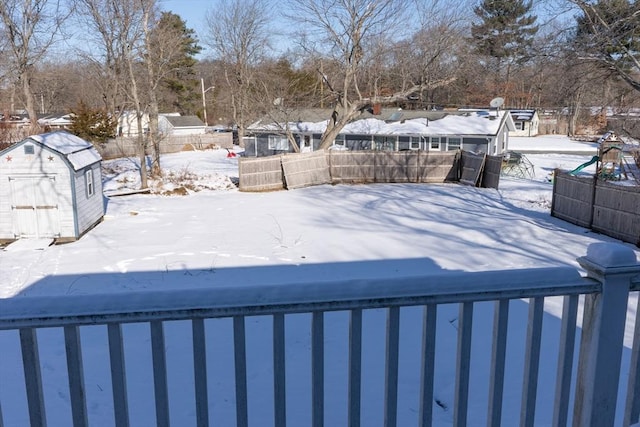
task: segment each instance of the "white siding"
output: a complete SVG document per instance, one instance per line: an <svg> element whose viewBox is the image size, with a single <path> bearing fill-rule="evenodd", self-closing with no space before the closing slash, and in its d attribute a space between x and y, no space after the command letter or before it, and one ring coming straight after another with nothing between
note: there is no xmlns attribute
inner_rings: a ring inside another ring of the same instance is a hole
<svg viewBox="0 0 640 427"><path fill-rule="evenodd" d="M11 205L11 191L10 178L30 180L35 185L45 178L49 186L56 194L46 200L55 200L57 208L56 218L59 223L58 229L62 238L77 238L76 228L74 199L75 173L63 155L30 140L26 140L2 152L0 159L0 239L10 240L14 238L14 218L16 214ZM102 215L103 210L102 189L99 162L93 166L94 170L95 193L93 197L96 201L94 206L82 206L85 221L91 221L91 225L99 220ZM86 196L78 197L76 194L75 201L86 202ZM38 194L40 187L34 190ZM26 146L33 147L26 150ZM99 212L100 217L96 218Z"/></svg>
<svg viewBox="0 0 640 427"><path fill-rule="evenodd" d="M78 237L97 222L104 216L104 206L102 190L102 185L99 164L94 164L91 169L93 172L93 181L94 187L92 195L89 195L86 183L86 169L79 171L75 174L75 185L76 211L78 226Z"/></svg>

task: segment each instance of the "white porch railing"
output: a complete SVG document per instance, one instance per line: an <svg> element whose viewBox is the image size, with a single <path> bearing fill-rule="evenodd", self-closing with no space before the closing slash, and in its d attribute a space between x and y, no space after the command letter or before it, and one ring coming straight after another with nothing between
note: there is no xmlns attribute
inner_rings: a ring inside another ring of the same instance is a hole
<svg viewBox="0 0 640 427"><path fill-rule="evenodd" d="M169 426L170 396L167 375L173 369L166 356L165 328L169 321L186 320L191 322L195 421L198 426L216 425L210 413L212 402L207 372L211 367L206 319L227 318L232 322L234 389L228 398L235 401L235 424L248 427L250 410L247 371L247 321L255 316L269 316L272 326L270 356L273 362L273 420L263 421L258 425L285 426L288 418L287 385L289 344L286 340L285 325L288 318L300 312L310 315L310 389L304 394L311 407L308 425L325 426L327 393L337 393L326 388L327 351L332 342L326 339L325 318L332 311L348 312L348 348L347 415L343 425L358 426L362 423L362 402L363 358L363 310L381 309L385 312L384 391L383 425L398 426L399 359L402 309L423 306L422 330L420 370L413 375L419 382L418 426L431 426L433 422L437 313L442 304L459 304L454 400L451 410L453 426L480 425L494 426L507 425L534 426L538 393L554 394L553 425L602 427L635 424L640 419L640 318L636 316L633 342L625 396L619 396L621 360L629 294L640 290L640 267L632 250L625 245L591 244L586 256L577 259L589 277L583 277L573 268L551 268L473 273L456 273L404 278L242 288L43 298L16 298L0 300L0 330L18 330L30 426L46 426L48 417L41 371L43 364L37 331L43 328L63 328L71 418L75 427L88 426L88 409L92 405L86 393L81 330L92 325L106 325L108 338L104 352L108 351L115 426L130 426L130 416L125 349L128 343L123 336L123 324L147 322L150 326L155 423L160 426ZM486 420L468 420L473 318L475 303L494 301L494 314ZM525 298L529 304L519 422L502 418L510 301ZM555 390L539 390L538 383L543 335L542 322L546 297L562 297L563 303ZM577 334L579 298L584 296L583 333ZM4 425L2 416L13 409L0 401L0 427ZM615 420L618 401L624 408L624 420ZM574 348L579 341L578 363L574 370ZM228 419L217 425L228 425L234 421Z"/></svg>

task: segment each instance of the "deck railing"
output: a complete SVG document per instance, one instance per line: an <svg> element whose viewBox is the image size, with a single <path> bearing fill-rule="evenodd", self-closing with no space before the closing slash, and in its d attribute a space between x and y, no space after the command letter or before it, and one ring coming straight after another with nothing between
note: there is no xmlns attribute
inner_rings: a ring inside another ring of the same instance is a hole
<svg viewBox="0 0 640 427"><path fill-rule="evenodd" d="M537 399L541 392L554 395L553 426L597 426L630 425L640 421L640 319L636 316L629 368L621 377L626 383L626 395L619 395L621 364L629 294L640 290L640 267L632 250L625 245L591 244L585 257L577 259L588 275L583 278L575 268L565 267L471 273L453 273L397 279L347 280L340 282L274 286L40 298L16 298L0 300L0 330L18 330L30 426L60 425L48 418L42 374L42 348L38 343L38 331L44 328L63 328L71 419L76 427L89 425L88 409L93 406L86 393L81 330L92 325L106 325L108 339L103 352L108 353L114 423L118 426L131 425L125 349L129 344L123 335L123 325L145 322L149 324L155 417L149 413L149 424L168 426L171 418L168 373L176 367L167 362L165 332L169 321L189 320L193 368L194 422L198 425L250 425L249 382L247 374L248 344L247 324L250 319L269 317L272 344L261 350L272 362L273 374L271 396L273 420L262 420L258 425L285 426L290 418L287 405L291 371L286 329L291 317L303 312L309 316L310 388L302 394L310 401L307 425L326 426L326 397L339 391L329 389L327 352L334 341L326 338L332 333L324 325L330 312L348 312L346 418L341 425L356 426L362 425L362 378L372 375L363 364L363 311L374 309L385 314L384 374L383 397L383 422L384 426L406 425L398 419L400 350L405 319L400 314L409 307L421 309L421 342L415 343L421 354L419 369L412 374L418 383L416 400L417 422L420 426L442 425L434 421L434 408L441 404L434 395L437 366L435 349L438 309L446 304L458 304L455 376L451 422L454 426L477 425L534 425ZM228 399L234 401L235 418L214 422L210 409L216 404L210 392L211 346L207 333L208 319L227 318L232 325L233 389ZM491 354L487 401L486 420L469 419L474 308L481 302L493 302L492 337L487 349ZM520 420L503 420L510 303L524 298L529 301L522 378ZM538 389L545 303L553 296L562 299L555 390ZM0 427L11 409L0 400ZM616 406L621 401L624 420L616 419ZM582 305L582 334L578 333ZM0 383L2 388L15 385Z"/></svg>

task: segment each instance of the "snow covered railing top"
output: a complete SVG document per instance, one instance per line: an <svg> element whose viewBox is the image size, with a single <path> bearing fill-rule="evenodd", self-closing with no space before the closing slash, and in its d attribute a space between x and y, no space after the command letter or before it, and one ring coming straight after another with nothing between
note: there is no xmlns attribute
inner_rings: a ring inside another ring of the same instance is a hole
<svg viewBox="0 0 640 427"><path fill-rule="evenodd" d="M172 320L284 313L295 313L322 310L326 311L411 305L455 303L550 296L587 294L600 291L601 285L598 281L581 277L576 269L569 267L472 272L455 272L406 277L289 284L227 287L87 295L32 297L0 299L0 330L24 327L52 327L68 325L86 325L116 322L123 323L156 320Z"/></svg>

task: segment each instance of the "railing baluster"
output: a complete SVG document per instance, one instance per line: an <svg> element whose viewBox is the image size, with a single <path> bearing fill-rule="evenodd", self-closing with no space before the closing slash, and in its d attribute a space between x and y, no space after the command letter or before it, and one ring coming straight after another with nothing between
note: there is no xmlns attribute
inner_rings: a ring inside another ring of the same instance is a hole
<svg viewBox="0 0 640 427"><path fill-rule="evenodd" d="M420 414L419 418L421 427L431 427L433 415L433 396L434 380L435 358L436 322L437 318L437 304L430 304L424 307L423 321L422 352L421 381L420 404Z"/></svg>
<svg viewBox="0 0 640 427"><path fill-rule="evenodd" d="M285 339L284 314L275 314L273 317L273 344L274 394L274 408L275 426L282 427L286 427L286 371L285 348Z"/></svg>
<svg viewBox="0 0 640 427"><path fill-rule="evenodd" d="M154 379L155 402L156 412L156 422L158 427L169 427L170 423L169 410L167 376L166 364L165 341L163 323L162 321L152 321L150 324L152 352L152 359Z"/></svg>
<svg viewBox="0 0 640 427"><path fill-rule="evenodd" d="M395 427L397 423L397 406L398 384L398 368L399 346L400 309L397 307L390 307L387 314L386 349L385 382L385 399L384 422L385 427Z"/></svg>
<svg viewBox="0 0 640 427"><path fill-rule="evenodd" d="M473 315L473 302L465 302L460 304L458 323L458 338L456 368L454 407L455 408L453 426L465 426L467 422L468 394L470 370L471 346Z"/></svg>
<svg viewBox="0 0 640 427"><path fill-rule="evenodd" d="M536 403L537 387L540 355L544 301L544 297L536 297L529 300L529 309L527 333L525 348L526 348L525 356L522 401L520 423L521 427L532 427L534 423Z"/></svg>
<svg viewBox="0 0 640 427"><path fill-rule="evenodd" d="M237 427L248 427L247 383L246 362L245 318L245 316L237 315L233 317L234 347L235 381L236 397L236 421Z"/></svg>
<svg viewBox="0 0 640 427"><path fill-rule="evenodd" d="M553 420L553 427L566 427L568 420L568 413L574 355L575 351L576 325L579 297L578 295L572 295L563 297L563 309L561 329L560 334L558 362Z"/></svg>
<svg viewBox="0 0 640 427"><path fill-rule="evenodd" d="M192 320L193 355L194 369L195 400L196 404L196 419L197 427L209 427L208 397L207 372L206 344L204 319L199 318Z"/></svg>
<svg viewBox="0 0 640 427"><path fill-rule="evenodd" d="M349 344L349 360L348 409L349 427L360 427L361 397L361 361L362 339L362 309L352 309L350 315Z"/></svg>
<svg viewBox="0 0 640 427"><path fill-rule="evenodd" d="M311 340L312 352L311 356L312 370L312 427L324 427L324 312L318 311L314 311L312 317L312 335Z"/></svg>
<svg viewBox="0 0 640 427"><path fill-rule="evenodd" d="M501 424L502 406L504 386L505 367L507 340L507 331L509 312L509 300L502 299L495 302L492 344L492 354L489 381L489 400L488 409L487 426L494 427L499 427Z"/></svg>
<svg viewBox="0 0 640 427"><path fill-rule="evenodd" d="M640 295L639 293L637 302L634 332L634 338L632 346L632 351L630 365L630 369L627 388L627 394L623 426L627 427L635 423L640 422L640 314Z"/></svg>
<svg viewBox="0 0 640 427"><path fill-rule="evenodd" d="M36 330L32 328L24 328L20 330L20 336L24 373L28 404L30 423L31 427L46 427L46 418L43 395L42 382L37 339Z"/></svg>
<svg viewBox="0 0 640 427"><path fill-rule="evenodd" d="M84 382L83 365L79 327L75 326L65 326L64 330L67 366L72 414L73 423L74 427L82 427L88 425L86 405L85 387Z"/></svg>
<svg viewBox="0 0 640 427"><path fill-rule="evenodd" d="M120 323L110 323L108 326L108 334L111 374L115 423L117 427L129 427L128 403L127 398L126 377L122 331Z"/></svg>

